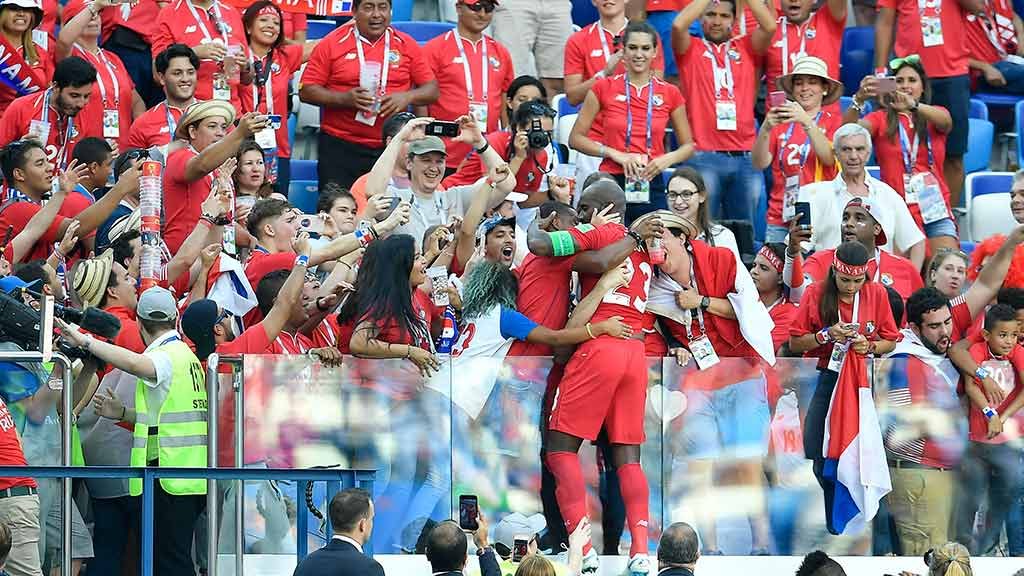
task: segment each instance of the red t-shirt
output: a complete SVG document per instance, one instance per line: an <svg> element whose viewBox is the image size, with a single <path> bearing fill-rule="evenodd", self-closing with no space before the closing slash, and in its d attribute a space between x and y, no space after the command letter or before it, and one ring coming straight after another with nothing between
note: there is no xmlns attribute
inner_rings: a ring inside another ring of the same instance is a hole
<svg viewBox="0 0 1024 576"><path fill-rule="evenodd" d="M339 324L337 314L329 314L323 320L315 329L313 335L313 342L318 347L335 347L344 354L350 354L350 342L354 327L354 323L350 321L343 324Z"/></svg>
<svg viewBox="0 0 1024 576"><path fill-rule="evenodd" d="M292 252L286 252L270 254L261 249L257 249L252 251L244 267L246 277L254 291L258 290L259 283L267 274L279 270L289 270L295 265L296 254ZM264 318L258 306L244 316L245 325L252 326Z"/></svg>
<svg viewBox="0 0 1024 576"><path fill-rule="evenodd" d="M986 0L984 4L985 14L984 18L974 14L967 14L965 32L968 51L972 58L991 64L1002 60L1006 54L1015 54L1017 49L1017 41L1013 21L1014 13L1012 3L1008 0Z"/></svg>
<svg viewBox="0 0 1024 576"><path fill-rule="evenodd" d="M1024 348L1017 343L1005 358L997 358L991 353L987 342L982 341L971 346L969 352L974 362L990 370L992 376L1006 394L1004 401L993 408L1001 415L1019 394L1024 387L1018 374L1024 369ZM970 441L998 444L1020 437L1021 433L1017 425L1019 418L1012 418L1004 422L1004 432L992 439L987 438L987 420L979 408L970 401L969 412L969 437ZM1011 433L1006 433L1012 429Z"/></svg>
<svg viewBox="0 0 1024 576"><path fill-rule="evenodd" d="M28 466L14 419L4 401L0 398L0 465L7 466ZM0 477L0 490L4 490L18 486L36 487L36 483L32 478L24 477Z"/></svg>
<svg viewBox="0 0 1024 576"><path fill-rule="evenodd" d="M39 82L41 90L35 93L26 95L26 97L33 96L45 91L50 84L54 70L54 66L53 55L36 42L35 47L38 59L33 62L29 62L22 48L21 55L28 63ZM18 96L16 92L5 83L0 83L0 114L4 113L6 110ZM9 140L4 140L3 145L8 142L18 138L12 138Z"/></svg>
<svg viewBox="0 0 1024 576"><path fill-rule="evenodd" d="M882 284L868 281L859 290L859 309L857 318L853 319L853 307L851 303L839 302L839 311L840 321L849 323L855 321L861 323L859 332L870 340L884 340L895 341L899 339L899 331L894 322L886 291ZM824 282L817 282L806 288L790 331L790 336L801 336L818 332L825 327L820 319L818 303L822 292L826 285ZM833 344L827 344L813 349L805 353L805 357L819 358L817 366L819 370L826 369Z"/></svg>
<svg viewBox="0 0 1024 576"><path fill-rule="evenodd" d="M890 139L887 135L888 126L887 111L881 110L866 115L865 121L870 123L873 145L880 170L881 180L888 184L902 196L904 195L904 177L906 173L902 139L898 128L894 139ZM930 138L933 164L929 166L928 140L919 140L917 154L913 168L914 172L931 172L939 184L949 212L950 194L944 178L944 160L946 148L947 134L937 130L933 124L929 124L928 133ZM911 152L915 136L910 127L910 117L900 113L899 119L909 139L908 156ZM923 223L919 204L908 204L909 211L923 231Z"/></svg>
<svg viewBox="0 0 1024 576"><path fill-rule="evenodd" d="M801 186L820 181L832 180L837 172L837 165L827 166L819 163L807 133L801 126L794 122L775 126L772 130L769 144L772 158L773 187L769 196L767 216L769 224L783 225L782 210L787 177L799 174ZM842 124L841 115L828 110L822 110L816 124L824 133L830 142L834 133Z"/></svg>
<svg viewBox="0 0 1024 576"><path fill-rule="evenodd" d="M127 18L123 16L120 5L104 10L102 14L102 32L105 41L116 27L120 26L131 30L140 35L147 44L153 45L156 39L159 25L158 20L161 9L156 0L141 0L131 6ZM154 46L152 52L154 59L165 47L158 50Z"/></svg>
<svg viewBox="0 0 1024 576"><path fill-rule="evenodd" d="M592 322L596 323L615 316L621 316L623 322L631 327L636 334L643 329L645 311L653 269L646 251L634 250L625 262L629 269L631 278L628 284L606 295L592 317ZM622 239L627 233L627 229L620 224L609 223L596 228L578 227L569 230L579 251L598 250ZM581 277L581 292L584 296L593 290L599 279L599 276L588 275Z"/></svg>
<svg viewBox="0 0 1024 576"><path fill-rule="evenodd" d="M275 340L268 345L264 353L267 354L290 355L300 355L305 354L310 350L316 347L313 342L308 336L301 333L294 334L282 331Z"/></svg>
<svg viewBox="0 0 1024 576"><path fill-rule="evenodd" d="M677 87L653 76L650 84L642 87L630 86L628 109L632 116L632 124L630 128L627 115L626 74L598 80L591 89L600 104L600 114L605 132L604 144L614 149L631 153L648 154L652 159L665 153L665 129L670 125L672 113L686 103ZM610 159L605 159L600 166L601 170L614 174L623 174L623 167ZM650 131L651 136L650 147L646 146L646 119L649 98L653 98ZM653 96L649 91L653 85Z"/></svg>
<svg viewBox="0 0 1024 576"><path fill-rule="evenodd" d="M883 251L878 252L881 263L881 271L879 271L876 259L872 258L868 263L868 273L869 277L885 286L890 286L894 289L906 300L914 292L924 286L921 275L910 261L905 258ZM816 282L824 281L827 277L833 261L835 249L818 250L806 259L803 266L804 273Z"/></svg>
<svg viewBox="0 0 1024 576"><path fill-rule="evenodd" d="M277 156L281 158L290 158L291 148L288 133L287 111L289 90L289 83L294 73L298 71L302 64L303 46L299 45L282 45L273 51L273 60L269 67L270 71L267 83L271 88L270 99L274 108L268 111L268 99L266 93L266 87L258 89L255 82L248 86L240 86L240 97L243 112L255 111L253 105L255 94L259 89L259 107L258 112L268 114L277 114L282 116L282 123L276 132ZM263 58L263 70L267 71L267 58Z"/></svg>
<svg viewBox="0 0 1024 576"><path fill-rule="evenodd" d="M169 111L174 127L176 127L183 113L182 109L170 106L165 102L151 108L134 120L128 134L127 147L144 149L156 146L163 146L169 144L172 139L172 129L167 120Z"/></svg>
<svg viewBox="0 0 1024 576"><path fill-rule="evenodd" d="M28 201L20 201L7 204L0 211L0 233L6 234L7 228L12 227L12 238L23 230L31 218L42 209L41 205ZM53 222L42 236L35 244L29 254L21 260L28 261L47 258L55 242L59 242L59 228L65 218L58 218Z"/></svg>
<svg viewBox="0 0 1024 576"><path fill-rule="evenodd" d="M487 111L486 133L498 130L502 111L505 105L505 93L515 77L511 56L506 48L492 37L485 35L477 43L461 38L461 43L469 69L470 78L473 85L473 98L469 97L465 68L456 30L452 30L429 41L422 48L423 56L438 82L442 97L428 107L428 115L439 120L450 121L469 113L471 102L486 103ZM446 139L447 166L455 168L473 151L471 145ZM485 96L481 69L485 65L487 72L487 90ZM485 53L487 62L483 62Z"/></svg>
<svg viewBox="0 0 1024 576"><path fill-rule="evenodd" d="M702 151L747 151L752 150L756 136L754 117L754 103L757 95L758 63L750 34L734 38L718 46L693 36L686 53L676 53L676 61L680 71L685 70L689 73L681 75L680 83L688 105L688 116L696 148ZM717 129L716 98L724 102L734 101L736 109L736 130L721 130ZM727 59L731 67L734 89L731 95L724 87L720 90L716 87L714 69L718 67L727 70Z"/></svg>
<svg viewBox="0 0 1024 576"><path fill-rule="evenodd" d="M82 190L76 190L67 196L61 205L58 211L58 215L71 219L75 218L94 203L94 199L86 196ZM86 238L94 238L96 233L95 230L85 235Z"/></svg>
<svg viewBox="0 0 1024 576"><path fill-rule="evenodd" d="M359 87L360 63L356 47L357 35L354 24L346 24L335 29L322 39L314 50L302 76L301 84L318 85L337 92L346 92ZM383 62L385 46L390 39L389 65L385 93L389 94L406 91L434 80L434 76L416 41L405 33L389 28L387 32L374 42L362 38L364 56L367 62ZM377 115L372 125L356 121L356 109L327 107L321 110L321 128L325 133L348 142L373 148L383 147L381 127L385 119Z"/></svg>
<svg viewBox="0 0 1024 576"><path fill-rule="evenodd" d="M785 300L769 308L769 314L775 325L772 331L773 350L777 351L784 344L788 342L790 335L790 329L798 313L799 307L791 302Z"/></svg>
<svg viewBox="0 0 1024 576"><path fill-rule="evenodd" d="M263 354L272 344L268 337L265 327L262 323L257 323L244 331L232 341L218 344L215 349L218 354L225 355L256 354Z"/></svg>
<svg viewBox="0 0 1024 576"><path fill-rule="evenodd" d="M32 120L43 121L45 104L45 121L50 125L45 148L47 159L54 164L55 174L70 161L74 147L83 138L93 135L87 127L95 125L89 119L84 110L74 119L59 114L53 106L46 103L47 92L43 91L17 98L9 105L0 120L0 147L28 135ZM99 126L100 134L102 136L102 126Z"/></svg>
<svg viewBox="0 0 1024 576"><path fill-rule="evenodd" d="M820 58L826 63L830 77L839 79L841 46L846 19L836 20L828 6L823 6L811 14L808 19L799 25L793 24L784 16L780 16L777 21L778 25L770 47L762 56L767 89L769 92L777 90L776 79L792 70L799 55L804 54ZM783 63L787 58L789 63Z"/></svg>
<svg viewBox="0 0 1024 576"><path fill-rule="evenodd" d="M646 12L665 11L679 11L688 3L684 0L647 0L646 7Z"/></svg>
<svg viewBox="0 0 1024 576"><path fill-rule="evenodd" d="M413 345L427 350L431 350L429 336L415 336L401 329L394 320L382 324L378 324L379 332L375 338L380 341L395 344L402 344ZM443 308L435 307L427 293L418 289L414 289L412 295L412 303L414 311L428 330L433 320L443 314Z"/></svg>
<svg viewBox="0 0 1024 576"><path fill-rule="evenodd" d="M201 215L201 205L210 193L212 182L212 175L206 175L193 182L185 182L185 165L198 154L190 145L171 152L167 160L164 178L164 240L172 254L176 253L184 241L198 222Z"/></svg>
<svg viewBox="0 0 1024 576"><path fill-rule="evenodd" d="M177 0L161 9L157 18L157 29L153 39L151 50L154 57L174 43L181 43L190 46L197 46L218 38L227 46L238 45L248 52L244 26L239 11L228 3L218 2L210 10L216 14L215 8L219 10L219 15L212 19L209 12L196 8L187 0ZM195 97L201 100L209 100L213 98L213 78L215 73L221 70L220 63L212 60L201 60L197 75ZM242 110L239 98L240 80L230 80L231 90L231 102L237 110ZM223 30L215 24L215 20L221 22Z"/></svg>
<svg viewBox="0 0 1024 576"><path fill-rule="evenodd" d="M971 314L964 295L960 295L950 301L952 319L953 321L953 328L951 336L951 340L955 342L967 335L972 327L973 321Z"/></svg>
<svg viewBox="0 0 1024 576"><path fill-rule="evenodd" d="M92 123L97 119L101 122L98 129L90 127L87 131L99 137L103 137L104 110L118 110L119 136L115 139L119 150L127 150L128 135L132 121L132 108L134 84L125 66L119 57L111 51L100 49L98 54L93 54L76 46L72 51L72 55L82 58L94 66L97 72L97 80L94 84L92 93L86 105L79 114L79 118L89 118Z"/></svg>
<svg viewBox="0 0 1024 576"><path fill-rule="evenodd" d="M283 16L282 27L283 37L287 39L294 39L297 32L304 32L308 30L307 16L303 13L297 12L282 11Z"/></svg>
<svg viewBox="0 0 1024 576"><path fill-rule="evenodd" d="M878 0L877 7L896 10L897 24L895 36L895 54L901 58L911 54L918 54L929 78L948 77L968 74L968 54L965 29L966 19L966 12L957 0L932 0L927 3L929 7L922 13L920 9L921 0ZM937 18L941 23L941 43L937 42L939 38L934 39L931 46L925 46L922 31L924 18L931 20Z"/></svg>
<svg viewBox="0 0 1024 576"><path fill-rule="evenodd" d="M546 150L537 150L529 149L526 157L516 175L516 191L529 194L538 191L545 174L544 170L548 169L548 156ZM474 152L461 165L457 171L443 181L443 186L447 188L473 184L488 174L481 157ZM490 145L501 157L507 161L512 157L513 151L509 148L513 133L503 130L498 130L487 135L486 137Z"/></svg>
<svg viewBox="0 0 1024 576"><path fill-rule="evenodd" d="M118 318L121 323L121 329L113 343L118 346L132 351L141 354L146 350L146 346L141 337L136 317L136 312L125 307L119 306L111 306L103 310Z"/></svg>
<svg viewBox="0 0 1024 576"><path fill-rule="evenodd" d="M541 257L530 253L514 271L519 281L519 290L516 303L517 310L535 322L553 330L564 329L568 318L570 300L569 285L575 257ZM546 345L529 343L525 341L515 340L510 349L508 355L515 356L551 356L552 348Z"/></svg>

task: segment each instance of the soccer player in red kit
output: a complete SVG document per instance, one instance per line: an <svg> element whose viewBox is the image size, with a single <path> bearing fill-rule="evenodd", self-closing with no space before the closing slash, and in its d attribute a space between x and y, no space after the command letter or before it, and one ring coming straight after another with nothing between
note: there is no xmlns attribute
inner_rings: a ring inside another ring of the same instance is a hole
<svg viewBox="0 0 1024 576"><path fill-rule="evenodd" d="M547 444L547 463L557 482L556 497L569 533L573 532L586 515L586 493L578 451L584 439L594 441L603 427L612 445L613 464L617 471L631 536L629 572L636 575L649 573L648 544L648 484L640 465L640 444L644 441L643 417L646 398L647 372L643 339L614 340L601 336L583 343L570 360L557 390L548 423ZM529 230L528 244L533 251L560 257L572 255L579 251L601 249L629 235L635 239L636 248L624 262L632 274L628 284L608 294L595 312L592 322L619 315L637 334L642 334L643 320L653 268L642 237L619 224L609 223L592 230L574 229L549 233L541 230L536 220ZM596 572L599 564L596 551L587 544L582 572ZM609 195L615 208L625 208L625 194L616 185ZM599 279L595 276L584 276L581 280L583 294L588 293ZM662 224L652 217L651 226L659 236Z"/></svg>

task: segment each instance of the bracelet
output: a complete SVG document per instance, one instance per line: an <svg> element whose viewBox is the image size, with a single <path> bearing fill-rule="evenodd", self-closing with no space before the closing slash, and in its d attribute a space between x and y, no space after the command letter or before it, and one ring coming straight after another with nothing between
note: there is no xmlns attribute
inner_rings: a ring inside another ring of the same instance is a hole
<svg viewBox="0 0 1024 576"><path fill-rule="evenodd" d="M591 339L592 339L596 338L593 332L592 331L592 326L590 322L587 322L585 326L587 332L590 338Z"/></svg>
<svg viewBox="0 0 1024 576"><path fill-rule="evenodd" d="M295 266L308 267L309 257L308 255L302 254L297 257L295 261Z"/></svg>
<svg viewBox="0 0 1024 576"><path fill-rule="evenodd" d="M997 411L989 406L986 406L982 411L984 416L987 420L991 420L999 415Z"/></svg>
<svg viewBox="0 0 1024 576"><path fill-rule="evenodd" d="M632 238L633 238L636 243L638 249L642 248L644 244L643 238L636 232L631 230L627 234Z"/></svg>
<svg viewBox="0 0 1024 576"><path fill-rule="evenodd" d="M989 371L985 368L979 365L974 372L974 376L978 383L980 383L985 379L989 377L990 375Z"/></svg>
<svg viewBox="0 0 1024 576"><path fill-rule="evenodd" d="M482 147L478 148L474 148L477 154L482 154L487 151L490 147L489 140L488 142L485 138L485 143Z"/></svg>
<svg viewBox="0 0 1024 576"><path fill-rule="evenodd" d="M124 421L126 416L126 406L123 405L122 408L122 413L119 419L119 421Z"/></svg>
<svg viewBox="0 0 1024 576"><path fill-rule="evenodd" d="M376 240L380 239L380 235L378 231L376 230L375 226L371 224L369 227L369 231L374 240Z"/></svg>
<svg viewBox="0 0 1024 576"><path fill-rule="evenodd" d="M828 326L818 331L815 335L815 339L820 345L824 345L832 341L832 338L829 332ZM821 336L821 339L819 340L818 336Z"/></svg>
<svg viewBox="0 0 1024 576"><path fill-rule="evenodd" d="M367 232L362 229L356 229L353 233L355 237L358 241L361 247L365 248L373 241L372 234Z"/></svg>
<svg viewBox="0 0 1024 576"><path fill-rule="evenodd" d="M604 158L606 157L606 146L603 144L601 144L600 147L598 154L599 157Z"/></svg>

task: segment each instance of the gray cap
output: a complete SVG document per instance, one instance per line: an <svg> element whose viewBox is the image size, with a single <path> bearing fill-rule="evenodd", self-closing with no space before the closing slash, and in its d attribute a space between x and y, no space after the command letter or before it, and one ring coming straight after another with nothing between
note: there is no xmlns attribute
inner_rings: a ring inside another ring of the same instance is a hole
<svg viewBox="0 0 1024 576"><path fill-rule="evenodd" d="M177 308L175 300L172 294L167 289L157 286L150 288L143 292L138 301L136 313L138 318L151 321L165 321L177 319Z"/></svg>
<svg viewBox="0 0 1024 576"><path fill-rule="evenodd" d="M501 543L511 550L514 544L514 537L521 536L531 539L546 528L546 522L542 514L535 514L528 517L518 512L514 512L504 517L494 529L494 534L493 541L496 543Z"/></svg>
<svg viewBox="0 0 1024 576"><path fill-rule="evenodd" d="M444 142L438 136L425 136L424 138L410 142L408 150L410 154L416 155L420 155L432 152L440 152L446 156L447 154Z"/></svg>

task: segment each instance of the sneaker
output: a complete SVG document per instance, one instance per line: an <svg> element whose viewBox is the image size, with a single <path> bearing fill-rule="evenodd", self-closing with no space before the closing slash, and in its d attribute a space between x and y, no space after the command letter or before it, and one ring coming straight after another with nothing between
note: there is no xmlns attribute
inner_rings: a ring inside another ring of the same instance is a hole
<svg viewBox="0 0 1024 576"><path fill-rule="evenodd" d="M599 571L600 565L599 555L593 547L591 547L590 551L583 556L581 571L582 574L595 574Z"/></svg>
<svg viewBox="0 0 1024 576"><path fill-rule="evenodd" d="M627 571L628 576L647 576L650 572L650 562L649 557L645 554L637 554L630 559L628 564Z"/></svg>

